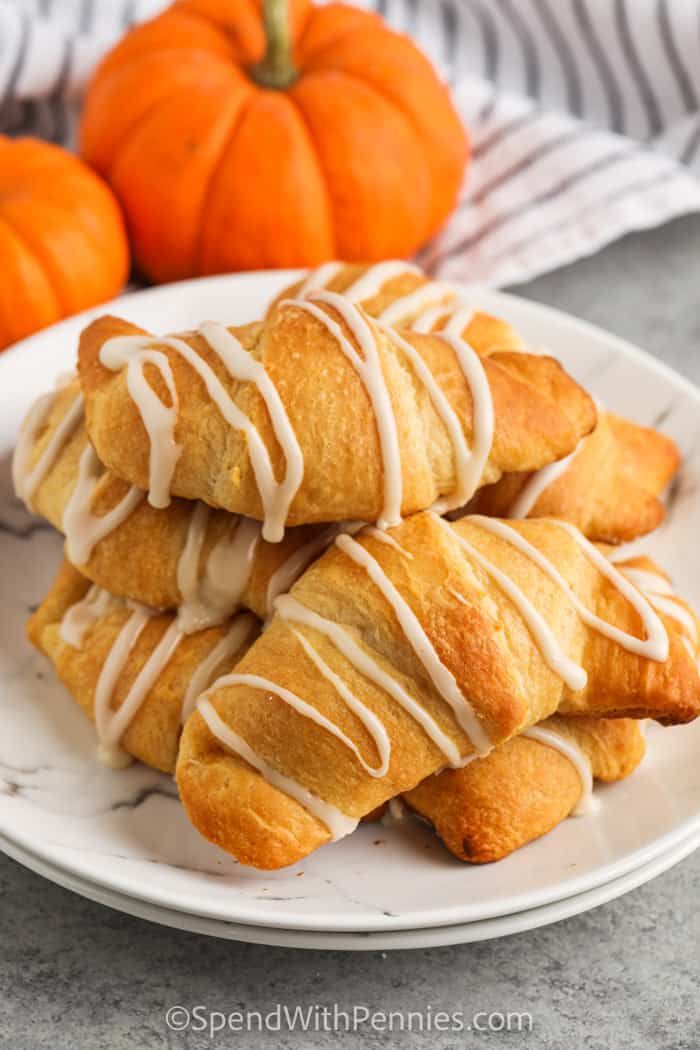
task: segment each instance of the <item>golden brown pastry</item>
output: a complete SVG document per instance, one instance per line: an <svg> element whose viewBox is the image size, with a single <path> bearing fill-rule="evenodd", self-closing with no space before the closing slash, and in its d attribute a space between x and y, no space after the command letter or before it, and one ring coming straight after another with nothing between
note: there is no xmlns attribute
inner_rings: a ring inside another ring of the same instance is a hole
<svg viewBox="0 0 700 1050"><path fill-rule="evenodd" d="M554 713L655 718L663 723L688 722L700 711L700 684L694 656L686 649L674 619L656 615L645 598L568 524L540 519L510 524L487 518L467 518L452 525L430 513L416 515L383 535L371 529L357 537L342 536L276 605L276 615L231 676L217 683L189 720L183 734L177 773L181 796L192 821L202 833L246 863L265 868L287 865L343 832L385 800L407 791L445 764L457 765L475 750L484 753Z"/></svg>
<svg viewBox="0 0 700 1050"><path fill-rule="evenodd" d="M402 261L389 261L371 265L336 263L324 264L287 288L272 303L269 313L273 313L283 300L303 296L312 296L320 290L335 292L359 304L369 316L393 327L427 333L438 333L449 327L454 335L463 336L480 355L501 352L526 352L530 350L515 329L505 321L477 309L473 310L456 289L447 283L432 280L416 265Z"/></svg>
<svg viewBox="0 0 700 1050"><path fill-rule="evenodd" d="M640 426L613 414L599 411L598 423L593 433L582 441L577 451L559 463L553 464L533 474L512 474L478 491L469 508L470 512L487 514L500 517L557 517L572 522L592 540L611 543L627 542L657 528L664 520L664 507L659 497L677 470L680 462L678 450L673 440L650 428Z"/></svg>
<svg viewBox="0 0 700 1050"><path fill-rule="evenodd" d="M185 635L179 631L172 615L159 615L141 606L130 606L93 586L68 563L64 562L47 596L29 620L27 630L30 641L50 659L60 680L64 683L85 713L96 723L101 757L110 764L121 765L126 754L164 772L173 772L183 718L198 696L217 675L231 669L258 633L258 622L251 613L242 614L224 625Z"/></svg>
<svg viewBox="0 0 700 1050"><path fill-rule="evenodd" d="M404 796L407 805L432 823L448 849L461 859L477 863L497 860L550 830L586 799L592 778L608 782L625 778L637 767L644 754L644 724L632 719L607 719L555 716L495 749L484 760L476 760L463 769L446 771L430 777ZM700 625L694 611L674 593L668 577L645 555L617 561L617 568L668 619L672 620L691 658L696 658L700 639Z"/></svg>
<svg viewBox="0 0 700 1050"><path fill-rule="evenodd" d="M440 500L442 510L462 505L479 485L495 481L505 471L537 469L569 453L595 425L596 409L590 398L553 359L508 351L480 357L461 340L381 329L359 308L333 293L318 293L326 298L279 305L267 322L233 330L209 323L180 337L154 338L124 321L105 317L89 326L80 338L79 367L90 438L101 461L120 477L146 490L154 506L166 506L170 493L263 520L265 538L278 542L286 524L360 520L389 525Z"/></svg>
<svg viewBox="0 0 700 1050"><path fill-rule="evenodd" d="M188 630L223 622L240 607L247 607L264 619L275 596L285 590L334 537L334 526L302 526L287 530L281 543L273 544L262 539L260 523L208 507L200 502L175 498L161 511L149 505L145 494L103 468L89 444L83 412L74 410L80 396L79 382L74 378L56 391L52 400L45 399L45 413L34 420L29 416L17 448L15 478L17 491L34 510L67 535L66 556L84 575L109 592L160 609L179 608L180 623Z"/></svg>
<svg viewBox="0 0 700 1050"><path fill-rule="evenodd" d="M485 758L474 761L462 769L448 770L428 778L403 797L409 808L430 822L445 845L460 860L476 863L496 861L550 831L578 807L587 788L578 767L556 743L572 748L588 766L592 777L607 782L624 779L636 769L645 754L644 726L639 720L555 716L535 728L553 736L551 742L525 734L515 737L496 748Z"/></svg>
<svg viewBox="0 0 700 1050"><path fill-rule="evenodd" d="M570 455L533 473L507 474L497 482L480 489L468 510L500 517L556 517L572 522L591 539L602 542L623 543L654 530L664 519L664 509L659 497L679 467L679 452L671 438L601 410L597 427ZM333 263L320 267L282 293L272 306L273 311L283 299L301 294L312 294L320 288L339 292L359 302L369 315L390 324L431 332L449 330L466 340L482 355L507 349L524 351L529 349L510 325L483 312L471 309L453 288L430 279L411 263L390 262L366 266Z"/></svg>

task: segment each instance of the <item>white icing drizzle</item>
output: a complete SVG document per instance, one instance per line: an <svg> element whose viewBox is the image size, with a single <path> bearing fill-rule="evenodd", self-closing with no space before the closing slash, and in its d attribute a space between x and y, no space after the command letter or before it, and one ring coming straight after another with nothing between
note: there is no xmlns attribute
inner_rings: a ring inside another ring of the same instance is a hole
<svg viewBox="0 0 700 1050"><path fill-rule="evenodd" d="M322 288L325 288L343 267L343 263L336 261L329 261L310 271L308 275L301 285L297 293L298 298L302 298L308 294Z"/></svg>
<svg viewBox="0 0 700 1050"><path fill-rule="evenodd" d="M370 525L363 528L363 535L367 535L372 537L382 543L391 547L408 560L413 560L413 554L406 550L395 538L379 528Z"/></svg>
<svg viewBox="0 0 700 1050"><path fill-rule="evenodd" d="M275 599L281 594L286 592L301 575L305 570L333 541L338 533L338 527L330 526L301 547L292 553L270 577L266 592L265 608L267 615L271 614Z"/></svg>
<svg viewBox="0 0 700 1050"><path fill-rule="evenodd" d="M340 839L355 830L359 821L344 814L337 808L320 799L296 781L275 770L220 718L206 695L197 700L197 707L209 729L219 742L230 751L238 755L259 773L270 785L293 798L327 827L333 841Z"/></svg>
<svg viewBox="0 0 700 1050"><path fill-rule="evenodd" d="M76 566L87 564L94 548L100 541L117 528L136 510L145 497L145 493L132 485L125 495L113 508L102 515L94 515L90 508L97 485L105 470L92 447L89 443L81 453L77 480L63 514L62 528L66 537L66 553L69 560Z"/></svg>
<svg viewBox="0 0 700 1050"><path fill-rule="evenodd" d="M587 674L581 666L566 655L558 639L541 615L524 593L511 579L508 575L496 566L462 536L450 528L449 524L436 517L441 524L468 554L498 585L514 604L525 621L545 661L552 671L563 679L572 690L577 691L585 687L587 680Z"/></svg>
<svg viewBox="0 0 700 1050"><path fill-rule="evenodd" d="M655 594L647 594L648 599L657 611L678 623L684 630L691 642L697 645L698 635L696 621L687 609L677 602L672 597Z"/></svg>
<svg viewBox="0 0 700 1050"><path fill-rule="evenodd" d="M341 296L326 292L314 293L314 302L284 301L304 308L320 321L336 339L342 351L352 364L367 390L377 422L384 470L384 506L378 524L381 529L400 523L402 497L402 476L398 427L373 333L361 312ZM436 411L446 428L453 448L456 482L452 496L438 501L434 508L440 513L462 506L470 499L479 484L491 450L494 428L494 410L490 387L480 358L464 339L452 332L440 333L452 348L469 387L473 406L473 443L470 449L457 414L419 352L399 333L380 323L381 330L405 355L418 378L426 388ZM324 311L315 302L322 302L333 307L341 315L362 350L362 358L346 337L340 325Z"/></svg>
<svg viewBox="0 0 700 1050"><path fill-rule="evenodd" d="M178 612L178 622L181 630L188 634L225 621L238 607L252 571L255 553L261 536L261 528L258 522L244 517L232 516L228 532L221 537L212 549L201 572L200 565L211 509L206 504L199 502L194 504L184 546L177 565L177 578L180 601Z"/></svg>
<svg viewBox="0 0 700 1050"><path fill-rule="evenodd" d="M671 584L665 577L660 574L647 569L623 566L620 571L640 590L644 592L648 595L665 595L670 596L675 593Z"/></svg>
<svg viewBox="0 0 700 1050"><path fill-rule="evenodd" d="M359 719L372 737L381 763L375 767L370 766L362 757L354 744L350 746L363 767L370 776L377 778L385 776L388 771L391 752L391 743L384 724L349 688L346 684L328 665L318 652L301 633L293 629L294 634L306 654L311 660L324 678L331 683L346 705Z"/></svg>
<svg viewBox="0 0 700 1050"><path fill-rule="evenodd" d="M62 618L59 629L59 636L63 642L78 650L82 647L85 635L98 619L121 605L120 600L114 597L107 591L93 584L88 590L84 597L69 608Z"/></svg>
<svg viewBox="0 0 700 1050"><path fill-rule="evenodd" d="M587 609L551 561L512 527L500 521L475 514L468 519L472 523L500 537L531 559L550 579L562 589L580 617L586 625L614 641L628 651L658 662L664 662L668 656L668 636L663 624L650 605L647 599L611 564L609 560L571 524L555 519L546 519L552 524L568 533L576 542L585 556L633 607L640 617L647 637L641 640L609 623ZM459 535L460 542L467 542Z"/></svg>
<svg viewBox="0 0 700 1050"><path fill-rule="evenodd" d="M79 391L70 407L54 431L41 454L30 471L29 466L31 455L39 435L46 426L60 390L60 386L54 390L43 395L35 401L22 424L13 456L12 467L12 477L15 490L19 498L29 505L39 486L51 469L63 449L82 420L84 412L84 399Z"/></svg>
<svg viewBox="0 0 700 1050"><path fill-rule="evenodd" d="M533 473L523 487L508 511L507 516L512 519L522 519L527 518L540 496L558 479L564 475L577 455L584 445L586 439L582 439L571 453L562 459L548 465Z"/></svg>
<svg viewBox="0 0 700 1050"><path fill-rule="evenodd" d="M334 723L313 706L293 692L269 679L255 674L239 673L234 672L218 679L212 686L212 690L229 686L242 685L273 694L301 715L323 728L338 739L352 752L369 775L376 777L385 775L390 749L389 741L383 726L370 710L361 703L334 674L314 649L313 661L324 676L337 688L340 683L344 691L338 691L347 704L356 713L375 740L381 759L380 767L372 767L364 759L356 744ZM294 632L298 640L304 641L298 632ZM311 647L307 648L303 647L311 655Z"/></svg>
<svg viewBox="0 0 700 1050"><path fill-rule="evenodd" d="M392 329L379 325L385 333L405 355L418 378L426 388L435 409L446 429L452 445L455 462L456 484L454 494L450 500L442 500L443 511L464 505L472 495L474 489L473 474L471 466L472 454L459 418L445 394L420 354L404 337ZM490 401L490 390L487 383L488 395ZM466 376L468 383L471 377Z"/></svg>
<svg viewBox="0 0 700 1050"><path fill-rule="evenodd" d="M334 292L314 292L314 302L302 300L287 300L283 302L304 309L320 321L336 340L342 352L351 363L364 385L373 408L378 430L384 471L384 505L378 521L379 527L384 528L398 524L401 519L402 495L402 476L399 439L397 423L374 335L365 317L356 306ZM334 308L347 325L362 351L362 357L345 334L341 326L325 311L318 306L316 302L321 302Z"/></svg>
<svg viewBox="0 0 700 1050"><path fill-rule="evenodd" d="M180 598L180 616L183 608L188 609L200 604L199 581L200 577L199 566L201 553L207 530L211 510L204 502L196 502L193 506L186 534L185 541L177 566L177 582ZM189 619L186 615L183 619Z"/></svg>
<svg viewBox="0 0 700 1050"><path fill-rule="evenodd" d="M198 373L217 408L227 423L244 433L264 512L263 537L271 542L280 542L289 508L303 478L304 464L302 452L277 390L261 362L248 353L232 333L222 325L209 322L200 326L199 333L219 359L233 379L253 383L264 400L274 432L285 458L285 473L281 483L276 480L269 454L259 432L247 414L237 406L211 367L188 343L175 337L158 338L137 336L115 337L105 342L100 351L102 365L116 371L127 365L127 384L148 433L151 447L149 474L149 500L155 507L164 507L169 503L172 478L180 451L173 438L178 411L177 391L168 358L162 351L153 348L165 346L176 352ZM158 368L169 390L172 404L165 406L144 377L143 367L148 362Z"/></svg>
<svg viewBox="0 0 700 1050"><path fill-rule="evenodd" d="M111 710L111 702L117 683L132 650L153 612L145 607L137 605L119 633L104 663L97 684L94 697L94 715L100 748L99 753L102 758L108 757L119 745L121 738L140 708L146 696L171 658L183 636L175 620L171 623L139 672L118 710Z"/></svg>
<svg viewBox="0 0 700 1050"><path fill-rule="evenodd" d="M457 338L464 339L464 334L474 317L474 309L466 304L454 307L449 315L447 322L441 330L439 334L452 336Z"/></svg>
<svg viewBox="0 0 700 1050"><path fill-rule="evenodd" d="M270 615L275 601L278 596L287 592L306 569L318 556L330 546L338 535L342 533L353 534L366 526L363 522L357 522L352 521L333 524L291 554L271 576L268 582L265 605L266 615Z"/></svg>
<svg viewBox="0 0 700 1050"><path fill-rule="evenodd" d="M437 299L443 300L448 296L453 299L456 293L448 285L433 281L428 281L410 293L395 300L380 314L378 319L386 325L399 325L407 319L435 303Z"/></svg>
<svg viewBox="0 0 700 1050"><path fill-rule="evenodd" d="M560 752L572 763L580 777L582 789L582 795L574 810L574 815L585 815L591 813L593 809L593 779L590 761L580 748L572 741L563 735L549 728L544 728L540 726L534 726L523 731L522 735L533 739Z"/></svg>
<svg viewBox="0 0 700 1050"><path fill-rule="evenodd" d="M459 725L468 736L475 749L480 753L487 753L492 746L471 705L461 691L454 676L442 662L416 615L377 562L368 551L349 536L340 536L335 541L337 546L357 564L364 568L370 578L381 591L391 606L408 642L423 666L435 688L451 708Z"/></svg>
<svg viewBox="0 0 700 1050"><path fill-rule="evenodd" d="M155 508L163 508L169 505L171 482L181 450L175 440L175 429L179 408L179 400L172 370L167 357L163 352L152 348L158 345L166 345L172 349L180 349L188 345L172 337L160 340L142 336L119 336L107 340L101 348L99 356L101 363L110 370L117 371L126 366L127 389L139 412L150 442L148 501ZM171 402L168 406L161 400L145 377L144 367L148 363L157 369L167 389Z"/></svg>
<svg viewBox="0 0 700 1050"><path fill-rule="evenodd" d="M422 276L422 271L417 265L401 260L390 260L372 265L341 293L352 302L362 302L372 299L380 293L385 283L395 278L409 274Z"/></svg>
<svg viewBox="0 0 700 1050"><path fill-rule="evenodd" d="M661 574L648 569L642 569L634 567L622 567L620 572L644 594L657 611L678 623L682 627L687 639L691 644L685 646L694 658L698 642L698 630L696 620L689 611L678 601L671 583Z"/></svg>
<svg viewBox="0 0 700 1050"><path fill-rule="evenodd" d="M240 421L239 425L248 438L251 459L265 513L263 536L268 542L278 542L282 539L289 508L302 482L304 473L304 458L296 435L275 385L268 375L262 362L254 358L224 325L209 322L200 326L199 333L218 356L232 377L240 381L252 382L265 402L275 436L283 452L285 460L285 474L281 483L276 482L270 463L269 456L260 436L250 419L237 409L235 415ZM254 455L253 450L259 445L261 450Z"/></svg>
<svg viewBox="0 0 700 1050"><path fill-rule="evenodd" d="M446 304L440 303L426 309L417 315L410 326L412 330L418 333L427 334L431 333L437 324L444 319L451 317L455 308L453 303Z"/></svg>
<svg viewBox="0 0 700 1050"><path fill-rule="evenodd" d="M375 297L382 289L385 283L396 277L411 273L422 277L422 270L417 265L401 260L389 260L371 265L352 283L342 293L345 298L353 302L362 302ZM333 261L321 265L309 273L297 292L297 297L302 298L326 287L344 267L344 263Z"/></svg>
<svg viewBox="0 0 700 1050"><path fill-rule="evenodd" d="M457 493L450 499L444 499L437 502L432 509L439 515L466 503L476 490L483 474L492 448L495 423L493 401L490 388L482 362L478 355L465 339L452 333L444 331L439 334L454 350L460 366L469 386L472 400L472 444L470 456L462 482L462 491L468 494L465 500L460 492L461 503L457 501Z"/></svg>
<svg viewBox="0 0 700 1050"><path fill-rule="evenodd" d="M303 605L290 595L282 595L275 601L275 610L283 619L304 625L327 637L355 669L389 695L422 727L426 734L446 757L450 766L458 766L461 762L460 752L454 742L416 700L359 645L348 631L338 624L321 616Z"/></svg>
<svg viewBox="0 0 700 1050"><path fill-rule="evenodd" d="M401 823L405 819L406 813L406 805L398 796L389 800L387 810L391 820L397 823Z"/></svg>
<svg viewBox="0 0 700 1050"><path fill-rule="evenodd" d="M387 336L404 352L416 374L426 388L436 411L446 428L452 444L455 463L456 485L452 497L439 500L432 509L441 514L466 504L477 488L490 453L493 440L494 422L493 402L489 385L480 358L462 337L446 330L438 334L454 349L461 370L468 384L473 405L473 445L470 449L457 414L417 350L399 333L380 325Z"/></svg>
<svg viewBox="0 0 700 1050"><path fill-rule="evenodd" d="M417 815L408 809L406 805L400 797L396 797L389 800L385 810L379 819L379 823L384 827L391 828L404 823L408 817L417 817Z"/></svg>
<svg viewBox="0 0 700 1050"><path fill-rule="evenodd" d="M203 589L204 600L209 607L213 607L217 617L227 618L239 605L252 573L255 555L262 536L261 523L245 517L240 517L233 533L221 538L213 548L206 562Z"/></svg>
<svg viewBox="0 0 700 1050"><path fill-rule="evenodd" d="M234 656L250 638L256 628L256 620L252 614L245 613L236 617L227 632L196 667L190 679L183 701L181 713L181 720L183 725L194 709L198 697L210 686L217 671L224 662Z"/></svg>

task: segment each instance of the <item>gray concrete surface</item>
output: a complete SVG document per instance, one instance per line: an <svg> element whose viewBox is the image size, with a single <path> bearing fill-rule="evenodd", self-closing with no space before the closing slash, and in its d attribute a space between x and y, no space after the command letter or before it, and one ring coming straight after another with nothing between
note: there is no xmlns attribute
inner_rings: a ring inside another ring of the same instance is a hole
<svg viewBox="0 0 700 1050"><path fill-rule="evenodd" d="M120 915L62 890L4 858L0 858L0 1046L20 1050L67 1048L71 1050L149 1050L153 1048L192 1050L211 1046L298 1047L320 1050L336 1045L431 1048L520 1046L596 1050L696 1050L700 1043L700 851L667 874L623 898L587 914L538 931L475 945L415 952L345 954L260 948L180 933ZM700 282L698 278L700 218L694 217L617 243L600 254L517 289L520 294L549 303L600 324L650 350L696 381L700 381ZM319 1004L349 1010L357 1003L376 1010L463 1011L469 1018L475 1011L528 1011L534 1020L532 1033L380 1033L364 1028L359 1036L295 1032L207 1035L194 1031L178 1033L167 1030L165 1011L175 1003L226 1012L243 1008L271 1011L278 1002L290 1006Z"/></svg>

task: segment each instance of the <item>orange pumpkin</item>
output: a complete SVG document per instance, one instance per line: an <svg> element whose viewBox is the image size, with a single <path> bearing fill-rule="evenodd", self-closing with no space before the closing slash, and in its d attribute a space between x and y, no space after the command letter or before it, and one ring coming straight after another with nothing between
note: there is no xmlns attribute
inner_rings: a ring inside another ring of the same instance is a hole
<svg viewBox="0 0 700 1050"><path fill-rule="evenodd" d="M131 31L102 62L89 87L81 128L81 153L111 183L125 210L136 262L148 277L160 281L232 270L316 264L330 258L370 261L413 254L441 225L455 204L468 156L467 136L444 87L426 58L407 37L391 32L378 16L338 2L318 7L305 0L270 0L242 0L179 0L161 15Z"/></svg>
<svg viewBox="0 0 700 1050"><path fill-rule="evenodd" d="M126 235L118 204L104 182L76 157L56 146L29 138L13 140L0 135L0 349L48 324L114 296L122 287L128 274L129 256Z"/></svg>

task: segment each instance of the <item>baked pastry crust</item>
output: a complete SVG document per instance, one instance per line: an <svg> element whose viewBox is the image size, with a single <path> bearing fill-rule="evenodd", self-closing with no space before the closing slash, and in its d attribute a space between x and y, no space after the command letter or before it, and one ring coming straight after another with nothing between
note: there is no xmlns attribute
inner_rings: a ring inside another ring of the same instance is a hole
<svg viewBox="0 0 700 1050"><path fill-rule="evenodd" d="M372 318L379 319L390 309L395 309L398 303L406 303L405 307L393 323L402 329L410 329L424 317L428 323L427 327L421 326L422 330L434 333L442 332L453 315L463 304L455 290L445 283L434 281L415 267L402 270L384 280L373 282L375 290L358 300L364 311ZM502 352L529 352L529 348L514 327L504 320L477 308L467 319L466 325L460 333L480 355ZM344 295L372 271L380 271L382 264L371 266L363 264L343 264L321 285L324 289ZM275 298L268 312L270 316L285 299L293 299L303 293L306 278L295 282ZM415 299L418 292L426 292L425 298ZM434 319L430 319L428 312L434 313Z"/></svg>
<svg viewBox="0 0 700 1050"><path fill-rule="evenodd" d="M157 609L175 609L185 600L177 577L198 503L174 497L167 508L155 509L143 497L132 511L93 546L86 561L72 559L82 575L114 595L137 601ZM287 589L293 580L333 537L333 529L320 525L289 528L280 544L267 542L256 532L252 534L250 565L241 564L241 574L228 573L239 576L242 587L239 597L226 612L228 616L238 607L248 608L264 619L270 611L269 603L277 588ZM90 445L84 421L80 420L57 454L29 500L29 506L60 531L66 530L66 511L78 481L81 458ZM26 464L29 471L37 464L81 393L77 378L58 390L44 426L38 431ZM207 511L202 542L197 561L197 576L201 580L216 546L234 539L242 521L228 512L212 508ZM131 486L112 472L104 470L86 504L87 511L99 517L110 513L128 496Z"/></svg>
<svg viewBox="0 0 700 1050"><path fill-rule="evenodd" d="M152 507L143 495L134 508L91 546L86 559L68 543L65 554L90 580L114 594L162 609L176 608L188 599L181 589L179 575L197 516L204 512L203 536L196 558L196 578L201 588L212 558L225 552L230 600L213 606L200 612L203 626L225 619L239 607L248 607L263 619L270 613L272 597L289 588L301 571L333 540L335 531L332 526L314 525L289 528L280 543L267 543L249 520L243 527L246 537L239 533L240 517L176 497L164 510ZM534 504L529 516L552 516L575 522L586 535L597 537L605 531L609 540L630 539L658 523L664 511L656 495L667 482L677 463L676 447L667 438L605 413L564 476L555 480ZM71 531L66 513L76 487L89 441L84 420L80 419L57 453L28 504L61 531ZM25 469L31 471L65 422L81 392L77 378L58 390L44 426L38 429L30 448ZM104 469L84 501L87 512L97 518L112 513L130 493L131 485ZM483 488L469 508L477 512L500 514L512 507L529 475L506 475L499 483Z"/></svg>
<svg viewBox="0 0 700 1050"><path fill-rule="evenodd" d="M348 520L380 521L384 508L387 473L377 415L364 382L325 324L299 304L280 305L266 323L229 330L255 362L261 362L280 399L303 458L303 478L286 515L287 525ZM481 359L496 418L492 445L480 483L495 481L504 471L537 469L569 453L596 424L596 409L590 398L553 359L505 351ZM156 340L152 347L166 359L179 400L175 436L180 451L171 480L171 493L262 520L265 513L244 433L224 420L196 370L178 352ZM428 392L393 339L362 314L372 334L382 378L390 400L400 460L401 514L408 515L455 491L457 464L451 437ZM140 328L107 316L91 324L81 335L78 370L86 404L88 433L101 461L120 477L144 489L149 487L150 443L139 409L129 391L126 370L112 371L100 361L103 345L114 337L145 335ZM199 333L184 333L180 338L208 365L236 406L247 415L268 451L276 479L283 478L287 462L275 434L267 403L253 383L235 380ZM406 338L432 374L457 415L469 444L475 439L472 392L454 349L445 339L411 333ZM172 398L159 371L145 364L146 381L166 406ZM354 337L336 307L323 302L316 308L340 327L351 344Z"/></svg>
<svg viewBox="0 0 700 1050"><path fill-rule="evenodd" d="M601 410L595 431L583 441L562 473L553 465L542 469L540 481L529 472L504 475L499 481L479 489L468 511L500 517L557 517L575 524L591 540L613 543L627 542L651 531L664 521L664 507L659 497L678 469L680 458L675 442L661 433ZM525 352L531 350L508 323L479 310L471 311L456 292L442 282L432 281L415 267L389 263L370 266L344 264L330 270L325 278L317 270L282 293L272 305L273 312L284 299L298 295L309 284L352 295L356 288L362 308L373 318L395 315L392 323L409 329L416 324L421 331L439 332L456 323L459 334L482 355L508 350ZM528 501L525 489L543 485L538 497ZM525 497L527 512L514 513Z"/></svg>
<svg viewBox="0 0 700 1050"><path fill-rule="evenodd" d="M403 797L410 808L432 823L448 849L460 859L478 864L497 860L552 829L576 808L585 792L581 772L567 747L557 750L557 741L562 740L589 766L592 777L607 783L631 775L645 754L645 724L639 720L554 716L536 728L545 730L544 739L518 735L483 758L460 770L448 770L430 777ZM616 562L620 571L668 616L675 617L676 628L692 658L696 658L700 641L700 623L691 607L674 593L669 579L648 556L641 555Z"/></svg>
<svg viewBox="0 0 700 1050"><path fill-rule="evenodd" d="M700 711L700 684L694 656L688 652L673 620L665 619L669 648L667 659L654 662L584 624L560 590L532 560L470 518L450 525L431 514L415 515L387 534L404 553L369 533L355 541L389 578L417 618L424 635L471 705L481 731L493 747L555 713L623 717L653 717L664 723L689 722ZM407 791L445 764L445 752L404 708L348 660L325 634L282 615L280 607L265 632L241 661L236 673L258 676L273 684L272 688L222 682L212 688L209 701L217 716L273 768L351 818L360 818L386 800ZM184 730L177 770L178 785L189 817L202 833L245 863L264 868L293 863L331 837L326 825L295 799L270 784L257 770L221 744L199 712L193 713ZM296 603L341 626L408 693L464 757L474 751L472 743L428 673L385 593L355 559L335 545L303 575L291 592ZM512 526L554 564L586 607L629 635L644 637L639 613L587 558L576 540L556 521L527 521ZM324 662L383 723L391 741L391 760L385 776L372 776L336 737L284 701L277 690L282 687L301 697L352 739L367 763L375 751L372 737L299 642L300 635L313 646ZM461 546L460 538L505 572L538 609L570 657L586 668L587 683L575 691L548 664L515 603Z"/></svg>
<svg viewBox="0 0 700 1050"><path fill-rule="evenodd" d="M95 722L95 693L105 663L132 611L126 602L116 600L88 626L79 647L69 644L61 637L61 624L67 612L85 597L91 583L64 560L48 594L27 623L27 634L32 644L50 659L59 678L88 717ZM182 724L181 716L185 695L193 674L230 629L230 623L184 636L148 691L119 741L119 747L127 754L154 768L170 773L174 772ZM130 651L111 696L110 709L118 711L140 672L173 622L174 616L152 614ZM211 669L211 677L231 669L257 633L253 615L245 614L251 622L245 643Z"/></svg>
<svg viewBox="0 0 700 1050"><path fill-rule="evenodd" d="M628 542L652 531L662 523L666 514L660 496L675 474L680 464L680 455L673 440L653 429L641 426L608 412L599 412L598 423L593 433L585 438L561 475L552 479L522 517L556 517L572 522L591 540L610 543ZM502 517L509 517L533 478L533 474L511 474L478 492L469 508L470 512Z"/></svg>
<svg viewBox="0 0 700 1050"><path fill-rule="evenodd" d="M566 755L538 739L519 735L494 749L488 756L461 769L449 770L428 778L403 797L409 808L430 822L449 851L459 859L472 863L486 863L499 860L551 830L574 811L582 796L582 781L578 771ZM542 727L569 741L589 761L593 777L605 783L620 780L630 775L643 759L646 746L643 725L637 720L555 716L543 721Z"/></svg>

